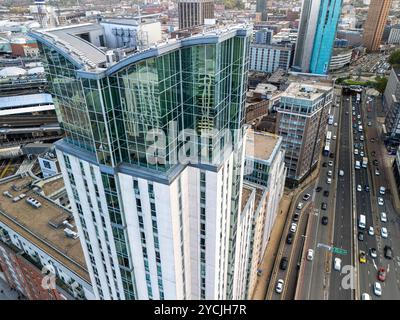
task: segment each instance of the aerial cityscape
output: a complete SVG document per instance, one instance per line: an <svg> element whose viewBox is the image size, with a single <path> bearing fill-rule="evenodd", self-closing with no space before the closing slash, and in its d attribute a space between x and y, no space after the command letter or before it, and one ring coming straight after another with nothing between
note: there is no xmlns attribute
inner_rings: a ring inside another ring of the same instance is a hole
<svg viewBox="0 0 400 320"><path fill-rule="evenodd" d="M400 300L400 0L11 0L0 2L0 300L177 300L244 301L237 312L245 313L245 300ZM167 309L156 309L155 314L169 314ZM188 309L179 309L185 317Z"/></svg>

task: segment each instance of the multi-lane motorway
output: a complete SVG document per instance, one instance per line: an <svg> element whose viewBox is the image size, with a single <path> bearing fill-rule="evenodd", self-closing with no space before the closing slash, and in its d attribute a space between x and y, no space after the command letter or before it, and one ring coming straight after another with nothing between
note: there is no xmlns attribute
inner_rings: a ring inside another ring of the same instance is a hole
<svg viewBox="0 0 400 320"><path fill-rule="evenodd" d="M389 190L383 195L379 193L380 185L388 189L385 177L391 168L384 168L385 147L380 139L376 114L375 98L367 97L363 92L360 102L355 95L341 97L340 107L332 107L329 113L334 115L335 125L330 125L328 129L336 139L331 139L331 156L321 156L320 174L316 181L305 187L298 195L293 204L281 242L266 298L271 299L318 299L343 300L360 299L366 293L373 299L400 299L400 217L391 204ZM286 241L295 211L300 213L300 219L292 245ZM393 253L393 259L384 258L384 246L391 246ZM382 296L374 295L374 282L380 282L382 289ZM379 281L377 277L379 268L384 268L386 272L386 281ZM366 229L360 229L358 223L361 214L366 216ZM282 292L276 292L276 286L279 279L284 281ZM386 227L388 231L388 238L381 237L381 227ZM288 266L282 270L281 261L283 257L288 258ZM388 221L383 223L380 219L381 212L386 212ZM360 251L366 252L366 262L360 262ZM303 210L296 210L297 202L304 202ZM334 268L335 257L340 259L340 268ZM368 157L368 164L364 168L361 163L364 157ZM372 248L377 250L377 257L373 258L370 253ZM310 194L310 199L306 201L302 200L304 194ZM378 205L378 197L383 197L384 205ZM307 259L309 249L313 249L313 257ZM371 225L374 230L373 236L368 232ZM328 176L332 178L332 184L327 184ZM360 168L355 168L356 161L360 161ZM328 218L323 225L322 216Z"/></svg>

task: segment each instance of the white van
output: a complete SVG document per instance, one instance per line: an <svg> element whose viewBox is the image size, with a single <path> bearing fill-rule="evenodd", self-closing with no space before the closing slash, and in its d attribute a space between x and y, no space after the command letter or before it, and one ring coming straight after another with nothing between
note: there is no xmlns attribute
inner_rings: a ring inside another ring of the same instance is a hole
<svg viewBox="0 0 400 320"><path fill-rule="evenodd" d="M366 225L366 216L362 214L360 214L359 218L358 227L361 229L365 229Z"/></svg>

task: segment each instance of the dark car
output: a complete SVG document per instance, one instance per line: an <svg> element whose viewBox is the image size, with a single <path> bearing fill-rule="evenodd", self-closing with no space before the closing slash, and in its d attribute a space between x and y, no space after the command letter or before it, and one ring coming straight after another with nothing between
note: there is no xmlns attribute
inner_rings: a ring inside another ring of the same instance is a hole
<svg viewBox="0 0 400 320"><path fill-rule="evenodd" d="M323 216L321 221L323 225L327 225L328 223L328 217L327 216Z"/></svg>
<svg viewBox="0 0 400 320"><path fill-rule="evenodd" d="M280 265L280 269L282 270L286 270L288 265L288 259L285 257L284 256L281 260Z"/></svg>
<svg viewBox="0 0 400 320"><path fill-rule="evenodd" d="M294 235L292 234L294 233L288 233L286 241L287 244L292 244Z"/></svg>
<svg viewBox="0 0 400 320"><path fill-rule="evenodd" d="M365 185L365 191L368 192L370 191L370 187L367 185Z"/></svg>
<svg viewBox="0 0 400 320"><path fill-rule="evenodd" d="M322 189L323 188L319 186L316 188L316 192L320 192Z"/></svg>
<svg viewBox="0 0 400 320"><path fill-rule="evenodd" d="M393 257L393 255L391 247L386 245L384 248L384 254L385 258L390 259L394 258Z"/></svg>
<svg viewBox="0 0 400 320"><path fill-rule="evenodd" d="M325 197L329 197L329 191L327 190L325 190L323 194Z"/></svg>
<svg viewBox="0 0 400 320"><path fill-rule="evenodd" d="M373 160L373 162L374 166L378 166L379 165L378 160Z"/></svg>
<svg viewBox="0 0 400 320"><path fill-rule="evenodd" d="M358 240L360 241L364 241L364 236L363 232L358 232Z"/></svg>
<svg viewBox="0 0 400 320"><path fill-rule="evenodd" d="M334 153L330 153L329 157L332 158L334 158Z"/></svg>
<svg viewBox="0 0 400 320"><path fill-rule="evenodd" d="M327 167L327 163L325 161L322 165L323 167Z"/></svg>
<svg viewBox="0 0 400 320"><path fill-rule="evenodd" d="M327 203L323 202L322 201L321 208L323 210L327 210Z"/></svg>
<svg viewBox="0 0 400 320"><path fill-rule="evenodd" d="M310 199L311 195L307 193L307 194L304 195L303 198L304 201L308 201Z"/></svg>
<svg viewBox="0 0 400 320"><path fill-rule="evenodd" d="M297 220L298 222L299 218L300 214L297 212L295 212L293 216L292 220L296 222Z"/></svg>

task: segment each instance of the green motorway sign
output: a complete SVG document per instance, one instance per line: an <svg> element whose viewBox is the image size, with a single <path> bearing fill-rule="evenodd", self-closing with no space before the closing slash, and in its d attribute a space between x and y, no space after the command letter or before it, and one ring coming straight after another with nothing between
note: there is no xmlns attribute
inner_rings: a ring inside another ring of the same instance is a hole
<svg viewBox="0 0 400 320"><path fill-rule="evenodd" d="M347 250L341 248L333 247L332 246L331 252L334 253L338 254L345 255L347 254Z"/></svg>

